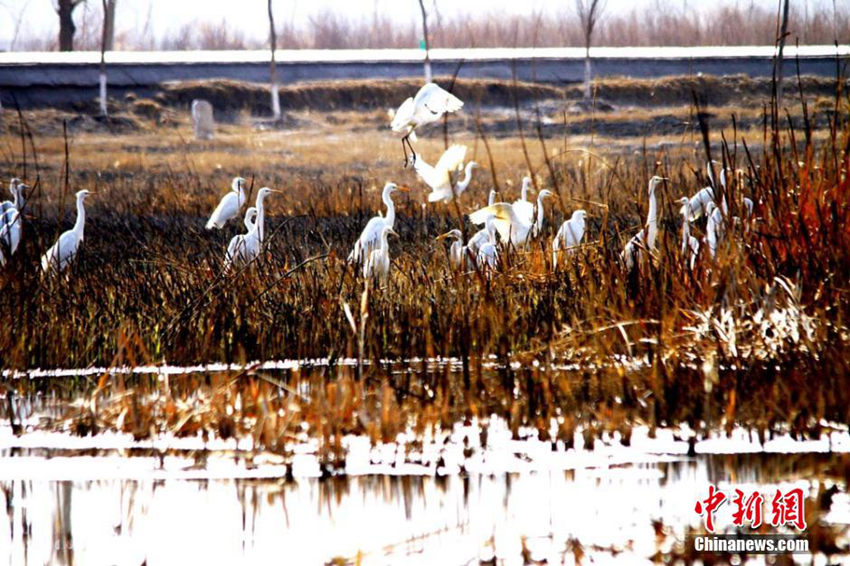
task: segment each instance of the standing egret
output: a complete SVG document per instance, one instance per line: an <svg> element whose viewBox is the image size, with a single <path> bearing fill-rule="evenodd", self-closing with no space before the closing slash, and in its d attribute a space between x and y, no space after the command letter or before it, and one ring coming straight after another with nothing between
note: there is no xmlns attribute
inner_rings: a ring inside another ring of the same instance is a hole
<svg viewBox="0 0 850 566"><path fill-rule="evenodd" d="M716 257L717 249L719 244L725 236L725 224L722 208L715 206L713 202L710 203L707 211L708 219L706 226L706 233L705 240L708 246L710 254L712 258Z"/></svg>
<svg viewBox="0 0 850 566"><path fill-rule="evenodd" d="M485 229L489 239L480 246L476 254L476 261L479 269L483 269L496 270L498 263L498 248L495 234L496 232L494 223L495 217L491 215L485 220Z"/></svg>
<svg viewBox="0 0 850 566"><path fill-rule="evenodd" d="M525 244L530 237L540 232L544 219L544 213L543 200L553 195L547 188L538 193L537 206L537 218L535 222L524 216L520 216L512 204L504 203L496 203L483 208L470 214L470 220L477 225L484 224L490 216L494 216L493 223L503 242L510 241L515 247Z"/></svg>
<svg viewBox="0 0 850 566"><path fill-rule="evenodd" d="M402 143L405 158L404 165L408 163L407 147L411 152L411 159L415 163L417 157L410 141L411 136L416 141L415 130L420 126L437 121L446 113L456 112L462 108L463 102L452 94L446 91L434 83L429 82L418 91L415 96L407 99L400 105L391 122L391 128L394 132L403 134Z"/></svg>
<svg viewBox="0 0 850 566"><path fill-rule="evenodd" d="M655 250L655 244L658 232L657 221L657 201L655 193L657 187L665 178L656 175L650 179L648 191L649 195L649 208L648 215L645 227L638 232L626 245L620 257L629 271L634 267L636 259L642 257L644 249L651 251Z"/></svg>
<svg viewBox="0 0 850 566"><path fill-rule="evenodd" d="M585 221L587 214L585 210L580 209L573 212L570 219L563 222L556 235L552 243L553 255L553 269L557 268L558 258L562 250L567 250L580 244L584 236L586 223Z"/></svg>
<svg viewBox="0 0 850 566"><path fill-rule="evenodd" d="M687 197L683 197L676 202L681 205L680 212L683 218L682 233L682 238L681 253L688 263L690 269L693 270L699 251L699 243L698 239L690 235L690 199Z"/></svg>
<svg viewBox="0 0 850 566"><path fill-rule="evenodd" d="M531 185L531 177L526 176L522 179L521 198L515 201L512 205L515 211L520 218L525 219L530 223L533 222L534 216L534 206L532 202L528 200L528 192Z"/></svg>
<svg viewBox="0 0 850 566"><path fill-rule="evenodd" d="M7 253L9 258L15 253L20 242L22 234L24 195L25 190L30 187L22 183L17 179L13 179L10 185L10 191L13 195L14 201L4 201L0 206L0 267L5 265L7 258Z"/></svg>
<svg viewBox="0 0 850 566"><path fill-rule="evenodd" d="M14 208L15 210L22 211L25 201L24 190L30 188L24 184L17 178L12 178L9 186L9 190L13 198L11 201L7 200L0 203L0 213L4 213Z"/></svg>
<svg viewBox="0 0 850 566"><path fill-rule="evenodd" d="M255 204L255 208L257 209L257 237L260 244L264 243L264 224L265 210L264 201L266 197L272 193L281 192L267 187L263 187L258 191Z"/></svg>
<svg viewBox="0 0 850 566"><path fill-rule="evenodd" d="M255 207L249 207L246 211L244 219L244 224L247 230L247 234L239 234L233 237L229 243L225 257L224 267L226 271L232 267L239 267L248 263L256 257L259 253L259 241L258 232L259 228L258 215L258 209ZM252 253L256 250L256 254Z"/></svg>
<svg viewBox="0 0 850 566"><path fill-rule="evenodd" d="M61 272L73 261L84 238L85 216L84 200L93 192L86 190L81 190L76 193L76 201L77 215L75 223L72 229L62 233L54 245L45 252L41 258L41 267L44 272Z"/></svg>
<svg viewBox="0 0 850 566"><path fill-rule="evenodd" d="M467 253L467 246L463 246L463 236L461 230L457 229L454 229L437 237L437 240L441 240L447 238L452 238L452 243L450 247L449 256L450 262L453 268L459 268L466 257Z"/></svg>
<svg viewBox="0 0 850 566"><path fill-rule="evenodd" d="M398 236L391 226L384 225L381 229L378 247L371 251L363 267L363 274L364 278L373 278L384 282L389 276L390 264L388 238L389 233Z"/></svg>
<svg viewBox="0 0 850 566"><path fill-rule="evenodd" d="M226 194L221 200L210 217L206 225L206 229L221 228L232 218L236 217L245 202L244 186L247 181L241 177L235 177L232 182L231 191Z"/></svg>
<svg viewBox="0 0 850 566"><path fill-rule="evenodd" d="M348 256L348 260L357 263L364 259L368 259L371 252L378 247L382 230L386 225L390 228L394 228L395 212L395 206L392 198L392 194L397 191L408 191L409 189L405 187L399 187L395 183L389 182L385 184L382 194L382 199L387 208L387 212L386 217L376 216L369 220L355 244L352 251Z"/></svg>
<svg viewBox="0 0 850 566"><path fill-rule="evenodd" d="M456 179L453 187L452 174L458 171L463 165L463 161L467 147L459 145L453 145L444 152L435 166L431 166L419 158L414 161L414 168L419 176L432 190L428 197L428 202L450 202L452 198L452 192L456 196L460 196L466 189L471 181L471 170L479 165L471 160L464 169L464 176L462 180Z"/></svg>

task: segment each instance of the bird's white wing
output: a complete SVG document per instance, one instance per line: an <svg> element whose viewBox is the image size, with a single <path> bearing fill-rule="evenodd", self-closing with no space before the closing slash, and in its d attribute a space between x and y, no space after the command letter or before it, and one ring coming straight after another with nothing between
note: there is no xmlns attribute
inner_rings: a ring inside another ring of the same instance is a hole
<svg viewBox="0 0 850 566"><path fill-rule="evenodd" d="M496 203L469 214L470 221L477 225L485 224L488 217L493 216L494 218L493 223L501 238L505 243L509 240L512 231L516 231L516 227L512 227L512 223L517 221L515 212L510 204L506 203Z"/></svg>
<svg viewBox="0 0 850 566"><path fill-rule="evenodd" d="M690 200L689 205L689 213L691 221L695 220L704 214L706 214L706 208L709 202L713 202L714 196L711 187L706 187L697 192Z"/></svg>
<svg viewBox="0 0 850 566"><path fill-rule="evenodd" d="M463 102L455 96L434 83L428 83L420 89L415 98L415 102L416 106L425 106L431 113L441 115L447 112L454 112L459 110L463 107Z"/></svg>
<svg viewBox="0 0 850 566"><path fill-rule="evenodd" d="M427 198L428 202L441 202L439 201L450 202L452 199L452 192L450 188L442 188L442 189L431 191L433 192L429 193Z"/></svg>
<svg viewBox="0 0 850 566"><path fill-rule="evenodd" d="M467 149L464 145L455 144L446 149L435 166L435 169L449 172L453 172L462 167Z"/></svg>
<svg viewBox="0 0 850 566"><path fill-rule="evenodd" d="M402 103L396 112L391 122L391 129L396 132L404 132L413 117L415 108L414 99L410 96Z"/></svg>
<svg viewBox="0 0 850 566"><path fill-rule="evenodd" d="M363 258L368 259L370 254L378 245L382 229L386 223L386 219L378 216L371 218L364 228L354 247L349 257L350 260L359 261Z"/></svg>
<svg viewBox="0 0 850 566"><path fill-rule="evenodd" d="M566 248L578 245L582 241L584 230L584 223L580 218L574 219L576 220L571 219L564 222L559 229L556 239L561 241Z"/></svg>
<svg viewBox="0 0 850 566"><path fill-rule="evenodd" d="M427 163L419 156L414 162L414 169L419 176L428 186L434 190L438 190L447 185L449 181L447 173L436 168Z"/></svg>
<svg viewBox="0 0 850 566"><path fill-rule="evenodd" d="M244 234L235 236L230 240L225 257L225 266L237 263L243 247Z"/></svg>
<svg viewBox="0 0 850 566"><path fill-rule="evenodd" d="M519 199L512 204L512 205L517 217L523 220L525 223L530 224L534 222L534 205L528 201Z"/></svg>
<svg viewBox="0 0 850 566"><path fill-rule="evenodd" d="M232 218L238 214L240 204L238 195L234 192L230 192L223 197L210 217L206 225L206 229L221 228Z"/></svg>

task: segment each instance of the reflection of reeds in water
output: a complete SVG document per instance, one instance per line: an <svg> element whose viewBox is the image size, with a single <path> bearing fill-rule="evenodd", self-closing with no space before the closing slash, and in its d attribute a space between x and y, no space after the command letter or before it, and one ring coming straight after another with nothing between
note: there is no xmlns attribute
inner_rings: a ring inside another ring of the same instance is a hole
<svg viewBox="0 0 850 566"><path fill-rule="evenodd" d="M783 129L778 115L768 113L758 148L734 137L713 155L728 166L730 215L740 216L743 195L756 201L756 221L732 225L715 262L705 252L692 272L681 262L675 198L693 190L694 163L704 162L702 153L643 153L629 159L554 152L539 140L549 162L534 181L555 189L555 217L563 217L579 206L592 209L587 243L552 272L549 244L553 224L527 249L506 251L501 268L490 277L452 271L434 236L458 222L453 207L421 209L418 198L400 199L390 281L363 294L364 283L342 259L378 200L365 180L291 185L269 211L299 207L287 220L269 219L269 245L258 263L229 276L222 273L223 236L203 232L199 215L217 194L204 186L187 160L188 175L159 171L99 181L87 170L76 182L105 186L100 201L93 202L83 252L67 278L42 279L32 267L38 252L57 233L56 223L43 217L28 219L22 249L0 276L0 311L5 320L0 342L5 367L85 366L89 364L182 363L282 358L347 357L371 362L360 373L333 366L270 378L250 369L237 375L198 376L169 383L104 376L96 386L80 380L73 387L87 396L71 418L78 433L114 427L141 436L159 433L252 436L259 445L278 451L303 430L322 439L326 454L340 454L342 435L353 431L386 441L411 424L417 432L436 424L446 426L470 416L503 415L514 429L531 424L547 439L554 419L558 437L568 441L580 423L590 439L604 431L621 430L626 441L631 423L745 424L767 432L787 423L796 434L818 433L820 419L848 422L846 295L850 218L847 101L838 93L828 132L813 133L806 123ZM645 216L646 180L655 172L670 178L661 196L662 227L658 254L627 274L617 261L621 245ZM415 364L393 373L379 360L457 356L462 371L426 371ZM29 210L64 198L39 188ZM486 372L481 365L494 354L503 369ZM577 363L575 372L553 369L557 363ZM347 317L345 305L361 305L358 316ZM38 384L10 383L24 393ZM640 361L639 371L615 360ZM240 155L225 163L237 171Z"/></svg>

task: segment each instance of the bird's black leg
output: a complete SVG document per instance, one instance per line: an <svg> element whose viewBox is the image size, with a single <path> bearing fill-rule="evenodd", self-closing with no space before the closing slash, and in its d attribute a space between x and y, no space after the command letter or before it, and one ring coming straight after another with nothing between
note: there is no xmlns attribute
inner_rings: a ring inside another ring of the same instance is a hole
<svg viewBox="0 0 850 566"><path fill-rule="evenodd" d="M409 139L409 137L404 138L407 140L407 145L410 150L411 156L411 163L415 164L416 158L417 160L417 155Z"/></svg>
<svg viewBox="0 0 850 566"><path fill-rule="evenodd" d="M407 139L407 136L403 136L405 137L402 137L401 142L404 154L404 158L403 167L406 168L408 164L408 158L406 145L405 143Z"/></svg>

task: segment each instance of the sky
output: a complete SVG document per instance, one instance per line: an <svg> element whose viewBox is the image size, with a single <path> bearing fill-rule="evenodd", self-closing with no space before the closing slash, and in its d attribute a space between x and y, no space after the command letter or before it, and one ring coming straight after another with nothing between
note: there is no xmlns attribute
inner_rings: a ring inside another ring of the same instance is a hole
<svg viewBox="0 0 850 566"><path fill-rule="evenodd" d="M188 24L205 20L215 23L226 21L228 25L250 37L264 37L268 34L266 0L118 0L116 30L147 28L157 38ZM313 15L330 9L350 18L370 17L377 10L404 24L418 21L419 9L417 0L274 0L276 20L304 24ZM56 0L0 0L0 50L10 50L17 28L19 37L26 35L40 37L58 33L58 20L54 8ZM574 0L426 0L426 7L435 1L443 16L481 11L514 14L531 13L535 11L553 12L574 7ZM633 9L657 9L666 5L701 10L720 4L754 4L773 9L778 0L607 0L606 12L629 11ZM88 5L77 9L100 10L100 0L88 0ZM830 0L805 0L810 5L832 5ZM847 4L850 0L836 0L841 4Z"/></svg>

